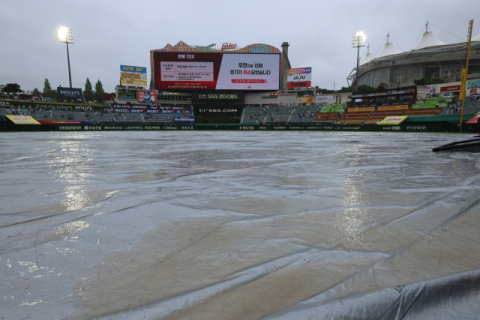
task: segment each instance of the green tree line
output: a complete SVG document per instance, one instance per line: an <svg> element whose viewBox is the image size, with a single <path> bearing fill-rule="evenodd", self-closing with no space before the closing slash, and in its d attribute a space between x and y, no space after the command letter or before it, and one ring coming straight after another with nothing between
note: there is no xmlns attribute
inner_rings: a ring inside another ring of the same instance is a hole
<svg viewBox="0 0 480 320"><path fill-rule="evenodd" d="M92 100L100 101L104 101L104 95L105 91L104 91L102 82L98 79L95 85L95 91L93 88L89 78L87 78L83 91L83 98L88 101L94 101ZM37 96L41 96L53 99L57 99L57 92L56 88L52 89L51 85L48 79L45 79L44 83L43 92L36 88L32 91L32 95Z"/></svg>

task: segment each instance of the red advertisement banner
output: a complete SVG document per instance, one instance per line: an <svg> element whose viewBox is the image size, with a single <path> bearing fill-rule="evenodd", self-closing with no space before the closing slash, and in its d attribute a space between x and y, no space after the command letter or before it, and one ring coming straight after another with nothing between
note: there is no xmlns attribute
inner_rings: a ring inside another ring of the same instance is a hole
<svg viewBox="0 0 480 320"><path fill-rule="evenodd" d="M311 81L301 81L299 82L288 82L287 84L287 88L298 88L311 87Z"/></svg>
<svg viewBox="0 0 480 320"><path fill-rule="evenodd" d="M462 86L458 85L456 86L452 86L444 87L440 88L440 92L447 92L456 91L460 91L460 87Z"/></svg>

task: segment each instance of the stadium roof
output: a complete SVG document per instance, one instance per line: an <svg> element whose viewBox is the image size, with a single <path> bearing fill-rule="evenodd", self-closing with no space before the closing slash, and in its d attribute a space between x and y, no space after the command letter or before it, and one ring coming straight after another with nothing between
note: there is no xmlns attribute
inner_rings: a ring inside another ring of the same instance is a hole
<svg viewBox="0 0 480 320"><path fill-rule="evenodd" d="M370 45L368 45L367 48L367 54L363 60L362 60L361 64L364 64L370 61L374 58L374 54L369 52Z"/></svg>
<svg viewBox="0 0 480 320"><path fill-rule="evenodd" d="M427 19L427 21L425 27L425 32L423 35L422 40L411 50L417 50L429 47L440 45L446 44L436 38L435 37L432 32L428 30L429 23Z"/></svg>
<svg viewBox="0 0 480 320"><path fill-rule="evenodd" d="M389 41L389 37L390 35L388 32L387 38L387 42L383 50L379 55L377 58L393 55L401 53L401 51L394 46L392 42L391 44Z"/></svg>
<svg viewBox="0 0 480 320"><path fill-rule="evenodd" d="M480 41L480 33L479 35L472 39L472 41Z"/></svg>
<svg viewBox="0 0 480 320"><path fill-rule="evenodd" d="M435 37L431 31L426 31L428 32L425 32L422 39L413 49L413 50L417 50L425 48L430 47L441 45L442 45L446 44L436 38Z"/></svg>

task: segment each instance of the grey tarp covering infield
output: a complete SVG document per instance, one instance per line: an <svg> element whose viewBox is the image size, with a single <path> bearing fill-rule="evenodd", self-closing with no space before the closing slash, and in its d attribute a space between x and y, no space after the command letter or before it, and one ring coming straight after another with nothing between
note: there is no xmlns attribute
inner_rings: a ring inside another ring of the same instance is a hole
<svg viewBox="0 0 480 320"><path fill-rule="evenodd" d="M478 154L431 152L432 147L471 136L436 134L370 133L222 132L199 132L9 133L0 138L0 214L0 316L6 319L343 319L478 319L480 307L480 160Z"/></svg>

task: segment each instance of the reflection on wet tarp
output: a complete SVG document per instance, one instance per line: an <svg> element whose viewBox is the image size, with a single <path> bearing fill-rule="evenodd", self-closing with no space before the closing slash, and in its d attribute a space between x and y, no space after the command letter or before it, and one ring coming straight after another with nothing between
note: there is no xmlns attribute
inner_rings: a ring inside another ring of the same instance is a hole
<svg viewBox="0 0 480 320"><path fill-rule="evenodd" d="M480 160L473 154L431 152L432 146L464 138L457 135L374 133L220 132L100 132L96 133L43 133L34 137L27 133L16 133L0 140L2 181L0 215L0 315L6 319L233 319L428 319L475 318L479 303L480 243Z"/></svg>

